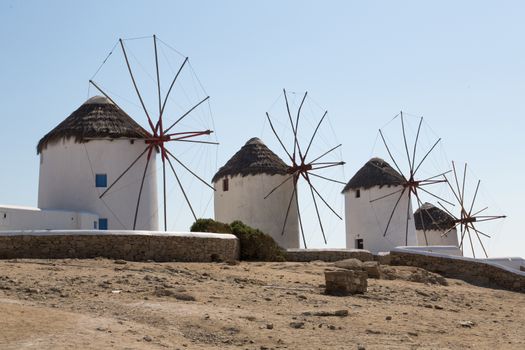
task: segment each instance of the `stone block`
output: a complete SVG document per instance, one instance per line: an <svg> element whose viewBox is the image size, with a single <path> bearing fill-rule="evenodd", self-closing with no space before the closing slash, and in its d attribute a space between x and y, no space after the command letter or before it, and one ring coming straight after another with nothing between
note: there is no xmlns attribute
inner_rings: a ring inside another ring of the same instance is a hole
<svg viewBox="0 0 525 350"><path fill-rule="evenodd" d="M380 267L378 262L376 261L367 261L369 262L364 262L362 265L363 270L366 271L369 278L379 279L380 277Z"/></svg>
<svg viewBox="0 0 525 350"><path fill-rule="evenodd" d="M363 262L357 259L351 258L349 259L341 260L334 263L335 267L351 270L362 270L363 268Z"/></svg>
<svg viewBox="0 0 525 350"><path fill-rule="evenodd" d="M339 270L335 271L325 271L325 293L331 295L347 295L367 292L367 274L365 271L353 270Z"/></svg>

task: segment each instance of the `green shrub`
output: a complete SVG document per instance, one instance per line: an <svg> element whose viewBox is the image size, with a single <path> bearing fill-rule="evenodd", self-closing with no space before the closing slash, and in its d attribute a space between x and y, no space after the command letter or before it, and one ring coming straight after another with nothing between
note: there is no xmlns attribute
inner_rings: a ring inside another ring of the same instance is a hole
<svg viewBox="0 0 525 350"><path fill-rule="evenodd" d="M231 233L230 225L223 223L219 222L212 219L197 219L192 225L190 229L191 232L202 232L225 233Z"/></svg>
<svg viewBox="0 0 525 350"><path fill-rule="evenodd" d="M270 236L257 229L251 227L240 221L233 221L230 225L209 219L199 219L191 226L190 231L195 232L233 233L239 240L240 244L240 260L259 261L285 261L284 252Z"/></svg>

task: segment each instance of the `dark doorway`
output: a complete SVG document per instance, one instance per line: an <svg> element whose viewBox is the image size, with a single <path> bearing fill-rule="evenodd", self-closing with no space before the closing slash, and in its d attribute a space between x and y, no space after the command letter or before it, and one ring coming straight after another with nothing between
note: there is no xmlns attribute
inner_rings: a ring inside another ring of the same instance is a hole
<svg viewBox="0 0 525 350"><path fill-rule="evenodd" d="M356 239L355 242L356 249L364 249L364 244L363 239Z"/></svg>

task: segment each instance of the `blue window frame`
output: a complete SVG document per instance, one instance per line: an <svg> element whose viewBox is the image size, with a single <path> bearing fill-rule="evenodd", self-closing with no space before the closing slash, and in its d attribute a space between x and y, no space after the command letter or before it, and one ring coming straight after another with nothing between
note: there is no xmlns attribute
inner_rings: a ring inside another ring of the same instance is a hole
<svg viewBox="0 0 525 350"><path fill-rule="evenodd" d="M96 174L96 187L107 187L107 174Z"/></svg>
<svg viewBox="0 0 525 350"><path fill-rule="evenodd" d="M98 227L99 225L99 230L108 230L108 219L106 218L99 218Z"/></svg>

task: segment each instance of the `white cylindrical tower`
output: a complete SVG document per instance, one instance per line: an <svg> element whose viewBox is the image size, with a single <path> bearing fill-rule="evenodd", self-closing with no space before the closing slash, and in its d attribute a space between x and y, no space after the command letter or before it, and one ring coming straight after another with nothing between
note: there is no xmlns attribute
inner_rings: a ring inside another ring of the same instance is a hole
<svg viewBox="0 0 525 350"><path fill-rule="evenodd" d="M89 99L61 123L41 139L36 149L40 156L40 169L38 207L44 209L56 209L91 212L97 214L100 219L95 228L106 229L131 230L134 225L136 208L143 176L146 167L148 151L141 156L147 147L145 140L151 135L124 112L104 97L96 96ZM156 163L156 151L152 150L141 194L135 230L158 230ZM118 178L115 185L100 197Z"/></svg>
<svg viewBox="0 0 525 350"><path fill-rule="evenodd" d="M414 219L417 238L417 242L419 246L459 246L456 227L455 229L455 220L451 215L429 203L424 203L414 214Z"/></svg>
<svg viewBox="0 0 525 350"><path fill-rule="evenodd" d="M236 220L241 220L246 224L268 234L283 248L299 248L299 237L298 218L296 202L292 196L294 189L292 180L287 181L265 199L268 194L287 179L290 175L287 171L289 167L258 138L252 138L216 173L212 180L215 190L214 199L215 219L220 222L229 223ZM287 209L291 199L292 203L284 226Z"/></svg>
<svg viewBox="0 0 525 350"><path fill-rule="evenodd" d="M345 198L346 245L348 249L365 249L374 253L390 251L393 247L417 244L412 210L409 195L406 190L401 197L405 179L386 162L379 158L372 158L352 177L343 190ZM408 221L408 237L406 233L407 219ZM395 205L399 198L399 204Z"/></svg>

